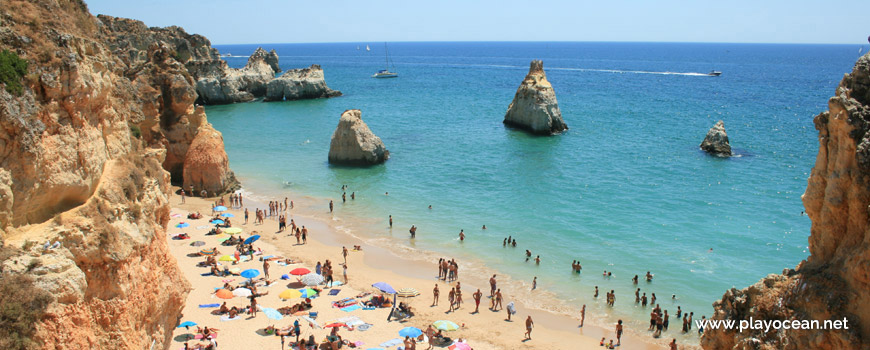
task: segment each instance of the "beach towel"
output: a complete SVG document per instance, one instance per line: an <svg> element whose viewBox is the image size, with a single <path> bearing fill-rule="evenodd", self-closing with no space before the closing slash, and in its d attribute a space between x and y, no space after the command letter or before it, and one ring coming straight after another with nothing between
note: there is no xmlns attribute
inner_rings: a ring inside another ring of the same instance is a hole
<svg viewBox="0 0 870 350"><path fill-rule="evenodd" d="M334 289L329 291L328 295L334 296L338 294L342 290L338 289Z"/></svg>
<svg viewBox="0 0 870 350"><path fill-rule="evenodd" d="M364 307L361 309L366 310L374 310L377 308L373 307Z"/></svg>
<svg viewBox="0 0 870 350"><path fill-rule="evenodd" d="M202 339L205 337L201 334L196 334L194 337L194 339ZM213 339L217 337L217 333L211 333L209 336L210 339Z"/></svg>
<svg viewBox="0 0 870 350"><path fill-rule="evenodd" d="M379 346L384 347L390 347L395 346L402 343L402 339L396 338L379 344Z"/></svg>
<svg viewBox="0 0 870 350"><path fill-rule="evenodd" d="M356 304L342 308L341 309L342 311L349 312L360 309L362 308L357 304Z"/></svg>
<svg viewBox="0 0 870 350"><path fill-rule="evenodd" d="M220 307L221 304L217 303L213 304L201 304L200 303L199 308L215 308Z"/></svg>
<svg viewBox="0 0 870 350"><path fill-rule="evenodd" d="M243 318L241 314L233 318L231 318L227 315L221 316L220 320L224 322L228 321L231 321Z"/></svg>

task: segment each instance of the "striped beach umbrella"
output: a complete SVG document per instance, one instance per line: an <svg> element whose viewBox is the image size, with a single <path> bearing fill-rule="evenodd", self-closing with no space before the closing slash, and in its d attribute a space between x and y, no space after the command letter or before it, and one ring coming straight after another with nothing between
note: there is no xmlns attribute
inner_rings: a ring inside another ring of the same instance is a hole
<svg viewBox="0 0 870 350"><path fill-rule="evenodd" d="M208 249L202 249L200 252L201 255L212 256L216 255L218 252L215 248L212 248Z"/></svg>
<svg viewBox="0 0 870 350"><path fill-rule="evenodd" d="M397 294L398 297L414 297L420 295L420 294L416 289L412 288L404 288L400 290L399 290Z"/></svg>
<svg viewBox="0 0 870 350"><path fill-rule="evenodd" d="M445 331L454 331L459 329L459 326L455 323L451 321L445 320L434 321L433 325L437 329Z"/></svg>

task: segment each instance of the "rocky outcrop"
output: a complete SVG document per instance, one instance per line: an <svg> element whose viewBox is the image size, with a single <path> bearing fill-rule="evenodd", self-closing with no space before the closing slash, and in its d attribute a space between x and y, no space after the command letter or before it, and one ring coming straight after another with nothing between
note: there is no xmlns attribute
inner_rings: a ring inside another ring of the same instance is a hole
<svg viewBox="0 0 870 350"><path fill-rule="evenodd" d="M37 340L46 349L166 349L189 288L166 246L166 226L168 222L170 182L182 183L192 175L205 188L230 187L232 175L227 165L219 134L208 123L203 107L195 107L195 82L184 62L212 59L217 54L202 36L183 36L181 28L149 29L137 21L93 17L82 2L54 0L5 0L0 8L0 50L10 50L29 62L28 71L22 80L23 92L14 95L0 88L0 243L18 248L14 256L0 262L0 273L32 275L36 286L46 290L55 298L35 327ZM199 166L211 166L207 175L201 168L184 173L191 148L199 156L199 143L210 145L208 161L199 161ZM58 244L54 249L43 249L45 242Z"/></svg>
<svg viewBox="0 0 870 350"><path fill-rule="evenodd" d="M389 152L385 147L381 139L375 135L361 118L361 111L354 109L343 112L340 118L339 123L331 139L328 159L330 163L348 165L371 165L383 163L389 158Z"/></svg>
<svg viewBox="0 0 870 350"><path fill-rule="evenodd" d="M224 60L200 62L192 62L187 66L196 79L196 89L198 96L197 102L204 104L222 104L251 101L265 96L268 83L275 79L275 74L280 71L277 54L273 51L269 53L259 47L250 57L245 67L241 69L229 68Z"/></svg>
<svg viewBox="0 0 870 350"><path fill-rule="evenodd" d="M335 97L341 95L340 91L332 90L326 85L323 71L319 65L313 65L307 68L288 70L279 77L271 81L267 85L267 89L265 97L265 101L276 101Z"/></svg>
<svg viewBox="0 0 870 350"><path fill-rule="evenodd" d="M732 156L731 148L727 134L725 130L723 121L719 120L708 132L705 138L700 145L700 149L712 155L723 157L728 157Z"/></svg>
<svg viewBox="0 0 870 350"><path fill-rule="evenodd" d="M224 145L221 133L208 126L199 132L191 144L184 161L184 188L202 189L212 193L221 193L227 188L236 189L238 184L232 172L226 171L230 165L224 149Z"/></svg>
<svg viewBox="0 0 870 350"><path fill-rule="evenodd" d="M514 98L509 107L504 120L504 124L538 134L551 135L568 129L562 117L556 98L554 90L548 81L545 74L542 61L536 60L531 62L529 72L517 90Z"/></svg>
<svg viewBox="0 0 870 350"><path fill-rule="evenodd" d="M819 134L819 152L802 199L808 215L812 222L809 244L810 256L793 270L787 270L781 275L772 275L743 290L732 289L725 293L722 299L714 303L715 313L713 319L747 320L751 319L840 321L847 320L848 329L836 330L745 330L741 332L721 330L707 330L700 342L705 349L867 349L870 345L870 239L868 209L870 202L870 97L870 54L859 59L850 74L845 75L832 98L828 102L829 110L815 117L814 122Z"/></svg>

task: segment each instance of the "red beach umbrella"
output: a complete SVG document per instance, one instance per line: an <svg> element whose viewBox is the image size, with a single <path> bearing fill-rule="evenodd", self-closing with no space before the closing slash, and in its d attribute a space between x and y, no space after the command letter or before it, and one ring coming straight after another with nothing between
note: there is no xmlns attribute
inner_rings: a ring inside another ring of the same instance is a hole
<svg viewBox="0 0 870 350"><path fill-rule="evenodd" d="M311 271L305 268L297 268L290 271L290 274L300 276L305 275L311 272Z"/></svg>
<svg viewBox="0 0 870 350"><path fill-rule="evenodd" d="M332 323L327 325L326 325L323 327L329 328L338 327L342 327L347 325L344 323Z"/></svg>

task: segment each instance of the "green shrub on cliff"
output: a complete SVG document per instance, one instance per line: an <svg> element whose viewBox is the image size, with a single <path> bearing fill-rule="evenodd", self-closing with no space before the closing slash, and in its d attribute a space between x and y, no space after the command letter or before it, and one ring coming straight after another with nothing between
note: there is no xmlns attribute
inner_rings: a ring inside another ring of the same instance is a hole
<svg viewBox="0 0 870 350"><path fill-rule="evenodd" d="M8 50L3 50L0 54L0 83L4 84L7 92L17 95L20 95L23 90L23 87L21 83L21 78L26 74L28 63L26 60L22 59L15 53Z"/></svg>

